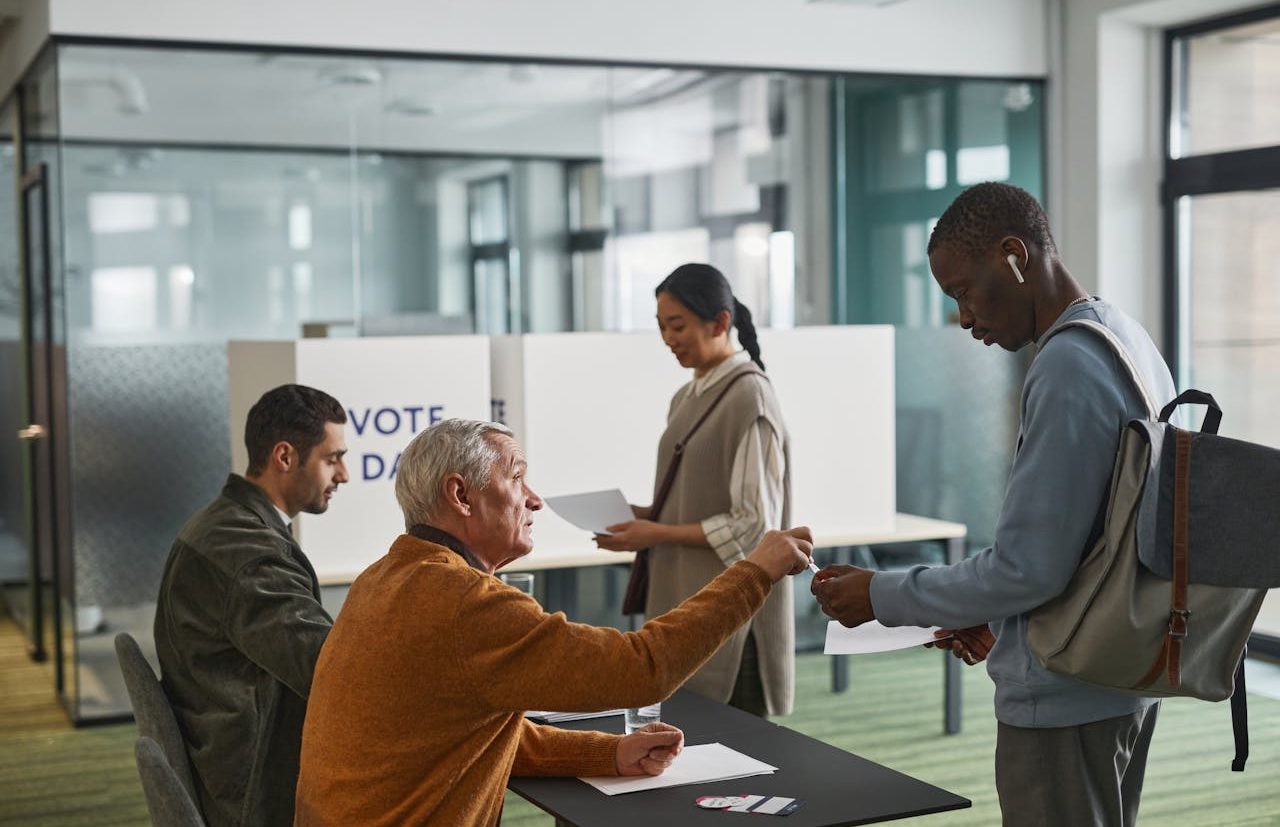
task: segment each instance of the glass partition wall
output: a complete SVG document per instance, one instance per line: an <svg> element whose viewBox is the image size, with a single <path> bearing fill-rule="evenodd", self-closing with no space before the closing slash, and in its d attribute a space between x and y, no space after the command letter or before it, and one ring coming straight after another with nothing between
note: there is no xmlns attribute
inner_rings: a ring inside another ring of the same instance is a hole
<svg viewBox="0 0 1280 827"><path fill-rule="evenodd" d="M27 297L47 304L51 440L47 465L62 475L5 486L2 535L27 514L47 514L42 542L62 551L44 578L62 577L59 634L48 638L65 656L63 696L77 721L128 713L110 645L115 631L130 630L148 650L156 589L169 545L180 524L218 490L229 468L225 343L230 339L654 329L653 286L678 263L707 260L725 272L760 324L774 327L851 321L893 323L918 375L938 378L906 394L899 427L899 493L934 490L939 472L1000 475L1007 466L1021 362L983 360L991 378L978 389L958 384L984 354L958 335L922 261L929 223L969 179L1004 178L1039 192L1040 84L853 77L798 73L137 47L78 44L55 45L23 111L32 113L26 164L46 167L50 276ZM991 412L990 438L921 457L919 445L937 445L943 408L982 394L1007 401ZM607 571L583 572L577 604L582 619L614 623L617 585ZM967 522L978 540L990 533L985 502L916 497L915 512ZM6 374L35 361L22 355L18 305L0 292L0 321ZM20 479L21 458L4 455L6 481ZM0 128L5 176L19 174ZM0 201L0 219L12 227L17 202ZM5 234L0 225L0 267L10 267ZM15 274L1 270L0 291L11 291ZM6 394L5 421L23 418Z"/></svg>

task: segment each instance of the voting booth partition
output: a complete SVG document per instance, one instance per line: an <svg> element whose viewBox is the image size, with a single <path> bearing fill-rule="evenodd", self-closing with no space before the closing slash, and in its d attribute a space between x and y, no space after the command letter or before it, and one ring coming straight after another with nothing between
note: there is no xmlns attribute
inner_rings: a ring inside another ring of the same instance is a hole
<svg viewBox="0 0 1280 827"><path fill-rule="evenodd" d="M651 497L658 439L665 425L669 399L689 376L651 334L572 333L498 337L492 344L494 410L513 431L527 452L530 485L543 497L619 487L630 503L647 504ZM534 519L534 553L516 565L529 570L627 561L631 556L596 549L589 533L573 526L548 508Z"/></svg>
<svg viewBox="0 0 1280 827"><path fill-rule="evenodd" d="M336 397L346 410L349 482L340 489L324 516L298 515L297 534L323 583L347 583L383 554L404 525L393 491L398 455L417 432L446 417L495 419L509 425L527 453L530 485L543 497L619 487L631 503L649 505L659 461L657 450L673 394L693 376L682 369L653 332L333 339L229 343L230 444L234 471L243 472L247 464L242 432L247 412L264 391L289 381L317 387ZM792 524L810 524L820 535L891 531L895 514L893 329L889 326L842 326L760 331L760 343L769 378L778 395L791 440ZM630 556L597 550L589 534L545 508L534 520L535 552L512 567L527 570L591 566L628 561Z"/></svg>
<svg viewBox="0 0 1280 827"><path fill-rule="evenodd" d="M544 334L495 338L492 346L494 407L526 448L531 485L544 497L617 487L633 505L650 504L659 463L658 446L673 394L691 378L652 332ZM895 470L893 330L891 326L832 326L760 331L759 338L768 376L778 395L791 440L792 524L807 524L826 535L893 530L895 510ZM525 570L623 561L629 557L597 550L589 535L548 510L535 518L535 551L516 566Z"/></svg>
<svg viewBox="0 0 1280 827"><path fill-rule="evenodd" d="M233 469L242 474L248 462L242 436L246 415L262 393L284 383L297 383L318 388L336 397L346 411L347 465L351 480L339 489L324 515L299 514L294 528L322 583L349 583L365 568L385 554L392 540L404 530L404 522L394 494L394 478L399 454L415 434L436 421L450 417L490 420L490 361L488 336L434 336L430 337L317 339L265 342L230 342L228 348L231 457Z"/></svg>

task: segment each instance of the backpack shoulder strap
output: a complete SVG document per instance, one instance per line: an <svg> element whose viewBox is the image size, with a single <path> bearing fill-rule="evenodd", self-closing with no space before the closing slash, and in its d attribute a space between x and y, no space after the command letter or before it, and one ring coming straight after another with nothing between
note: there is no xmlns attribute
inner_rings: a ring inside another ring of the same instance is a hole
<svg viewBox="0 0 1280 827"><path fill-rule="evenodd" d="M1071 327L1078 327L1090 330L1107 342L1112 351L1124 367L1144 403L1150 420L1158 420L1159 409L1155 406L1142 378L1127 349L1113 331L1096 321L1085 319L1076 319L1064 323L1051 331L1041 344L1041 348L1055 335Z"/></svg>

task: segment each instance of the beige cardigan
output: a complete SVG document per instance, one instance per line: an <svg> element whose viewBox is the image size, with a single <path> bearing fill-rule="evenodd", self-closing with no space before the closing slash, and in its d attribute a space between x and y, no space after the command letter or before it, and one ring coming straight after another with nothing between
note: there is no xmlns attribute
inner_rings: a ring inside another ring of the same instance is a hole
<svg viewBox="0 0 1280 827"><path fill-rule="evenodd" d="M731 507L729 484L734 456L744 434L763 417L777 432L789 462L789 442L773 388L763 377L738 380L684 449L684 457L658 521L668 525L700 522ZM791 588L776 588L748 627L756 640L762 682L770 716L790 713L794 697L794 600ZM653 617L668 611L719 575L734 560L723 561L711 548L659 545L650 550L647 616ZM660 483L673 454L673 447L719 396L724 384L741 372L758 370L748 361L697 396L687 384L673 399L666 430L659 444L657 473ZM684 686L722 703L731 696L739 669L748 628L738 630ZM789 468L784 470L782 527L787 527L790 516Z"/></svg>

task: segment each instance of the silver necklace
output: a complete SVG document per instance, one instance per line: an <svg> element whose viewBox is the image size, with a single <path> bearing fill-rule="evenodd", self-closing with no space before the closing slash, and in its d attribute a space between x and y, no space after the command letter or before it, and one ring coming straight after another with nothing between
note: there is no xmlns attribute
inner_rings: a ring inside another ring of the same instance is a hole
<svg viewBox="0 0 1280 827"><path fill-rule="evenodd" d="M1094 297L1089 295L1079 297L1068 304L1065 309L1069 309L1078 304L1085 303L1093 301Z"/></svg>

